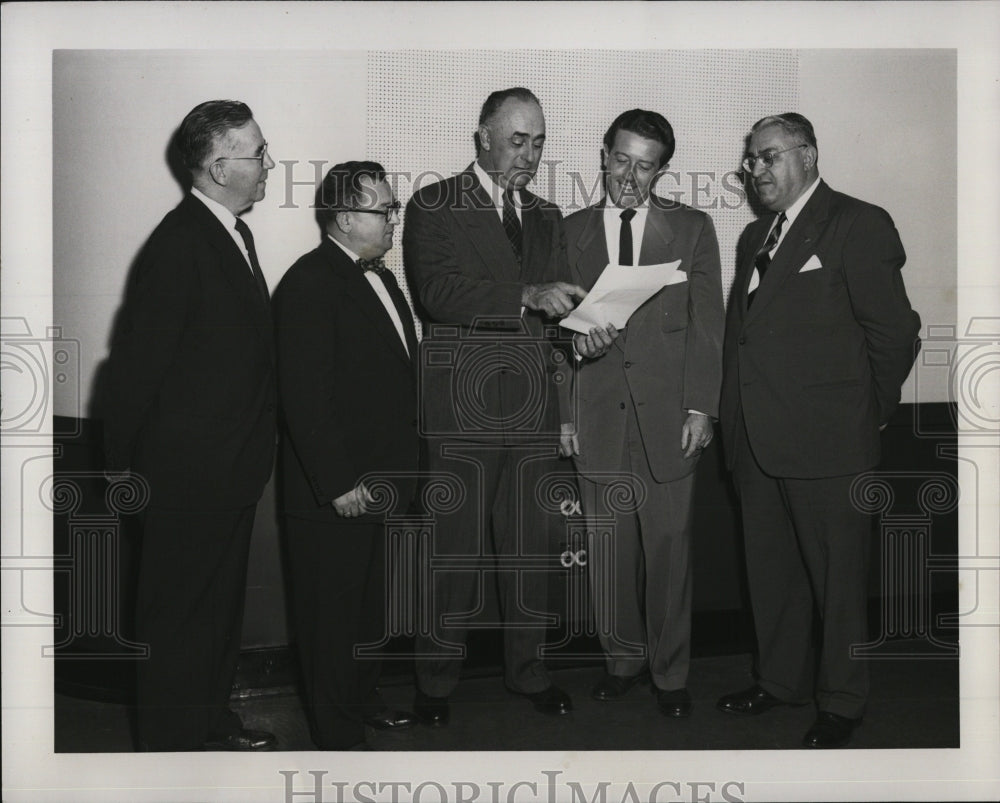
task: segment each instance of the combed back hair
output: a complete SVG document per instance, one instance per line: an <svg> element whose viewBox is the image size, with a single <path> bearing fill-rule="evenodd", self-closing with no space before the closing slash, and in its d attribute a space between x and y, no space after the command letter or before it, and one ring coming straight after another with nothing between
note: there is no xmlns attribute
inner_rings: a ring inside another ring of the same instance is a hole
<svg viewBox="0 0 1000 803"><path fill-rule="evenodd" d="M177 134L176 145L185 167L192 171L200 169L218 141L226 136L230 130L237 129L247 124L253 117L252 111L245 103L231 100L214 100L201 103L189 112L182 122Z"/></svg>
<svg viewBox="0 0 1000 803"><path fill-rule="evenodd" d="M496 91L488 96L481 109L479 120L479 125L488 124L490 120L496 113L505 101L512 98L524 102L532 102L541 105L534 93L524 87L515 87Z"/></svg>
<svg viewBox="0 0 1000 803"><path fill-rule="evenodd" d="M753 125L750 133L755 133L764 127L775 126L780 127L785 134L817 149L817 142L812 124L809 120L800 114L792 112L764 117Z"/></svg>
<svg viewBox="0 0 1000 803"><path fill-rule="evenodd" d="M376 184L386 178L385 169L379 163L372 161L349 161L332 166L318 188L315 201L317 220L325 229L335 217L338 211L355 207L364 199L366 190L360 183L364 177Z"/></svg>
<svg viewBox="0 0 1000 803"><path fill-rule="evenodd" d="M675 148L675 137L671 126L667 119L656 112L640 109L634 109L621 113L612 123L605 134L603 142L609 154L618 131L627 131L662 143L665 147L659 168L667 164L674 154Z"/></svg>

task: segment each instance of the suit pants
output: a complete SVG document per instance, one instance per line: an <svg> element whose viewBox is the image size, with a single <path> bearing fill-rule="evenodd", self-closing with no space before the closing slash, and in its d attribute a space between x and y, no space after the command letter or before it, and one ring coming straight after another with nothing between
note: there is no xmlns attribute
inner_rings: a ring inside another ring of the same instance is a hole
<svg viewBox="0 0 1000 803"><path fill-rule="evenodd" d="M385 578L385 528L383 523L342 523L291 518L286 519L294 624L301 671L314 742L322 750L344 750L365 741L363 718L383 707L376 688L382 663L375 654L357 654L357 647L378 645L385 637L385 598L388 589Z"/></svg>
<svg viewBox="0 0 1000 803"><path fill-rule="evenodd" d="M819 710L855 719L862 715L869 687L866 661L850 657L851 646L867 642L867 572L870 543L870 518L851 504L850 488L856 474L809 480L768 476L755 460L743 423L738 428L735 452L734 478L741 502L748 582L758 645L757 672L759 685L780 699L791 702L803 702L815 695ZM811 640L815 605L823 623L817 672Z"/></svg>
<svg viewBox="0 0 1000 803"><path fill-rule="evenodd" d="M690 658L692 595L691 533L694 472L675 481L660 483L653 478L633 414L627 428L627 444L618 478L602 478L601 483L580 475L581 501L588 525L588 564L595 619L609 675L633 676L649 668L655 687L668 691L686 687Z"/></svg>
<svg viewBox="0 0 1000 803"><path fill-rule="evenodd" d="M432 483L435 475L454 474L461 486L461 501L452 509L431 515L435 530L428 549L421 556L423 575L431 585L421 593L429 610L430 632L416 636L416 670L419 689L429 696L447 697L458 683L470 620L483 611L487 595L492 595L494 577L499 590L501 622L486 625L476 621L476 627L492 626L504 629L504 675L507 688L522 694L546 690L551 682L540 657L548 618L540 614L548 609L546 561L551 555L550 519L534 497L537 483L546 473L564 471L558 461L556 445L498 446L459 440L433 439L429 441L428 468ZM505 566L489 569L494 558L504 562ZM462 567L448 567L448 562L460 562Z"/></svg>
<svg viewBox="0 0 1000 803"><path fill-rule="evenodd" d="M138 640L149 645L150 655L137 666L137 731L141 750L182 751L198 749L209 738L237 734L242 726L239 717L227 707L240 651L249 548L256 505L235 511L197 512L150 509L143 516L143 536L137 592L136 627Z"/></svg>

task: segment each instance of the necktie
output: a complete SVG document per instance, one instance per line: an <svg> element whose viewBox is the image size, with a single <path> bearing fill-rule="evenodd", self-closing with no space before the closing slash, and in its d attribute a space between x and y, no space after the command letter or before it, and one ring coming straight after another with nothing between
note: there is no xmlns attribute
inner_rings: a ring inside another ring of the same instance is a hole
<svg viewBox="0 0 1000 803"><path fill-rule="evenodd" d="M635 208L628 208L621 212L620 217L622 221L620 230L619 251L619 259L618 261L620 265L634 265L633 252L633 245L631 225L631 220L636 214Z"/></svg>
<svg viewBox="0 0 1000 803"><path fill-rule="evenodd" d="M387 269L383 257L378 257L373 259L358 258L357 265L365 271L371 271L383 277Z"/></svg>
<svg viewBox="0 0 1000 803"><path fill-rule="evenodd" d="M247 224L241 219L237 218L235 227L241 236L249 256L254 279L262 297L266 302L269 298L269 295L265 279L264 279L255 248L253 236L251 231Z"/></svg>
<svg viewBox="0 0 1000 803"><path fill-rule="evenodd" d="M502 217L503 225L509 241L519 265L522 259L522 228L515 209L511 190L508 189L503 191L503 204Z"/></svg>
<svg viewBox="0 0 1000 803"><path fill-rule="evenodd" d="M771 261L770 253L776 245L780 237L782 228L786 220L785 212L780 212L776 224L771 230L763 245L757 250L754 261L758 274L758 287L748 295L748 309L751 304L756 293L762 283Z"/></svg>

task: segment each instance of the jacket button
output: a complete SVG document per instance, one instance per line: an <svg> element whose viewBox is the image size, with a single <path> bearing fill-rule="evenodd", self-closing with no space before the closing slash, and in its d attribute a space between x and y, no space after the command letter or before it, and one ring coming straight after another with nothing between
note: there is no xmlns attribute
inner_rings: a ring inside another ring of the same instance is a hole
<svg viewBox="0 0 1000 803"><path fill-rule="evenodd" d="M626 403L622 402L619 405L620 409L624 410L626 405L624 404Z"/></svg>
<svg viewBox="0 0 1000 803"><path fill-rule="evenodd" d="M632 365L633 364L629 361L627 361L624 363L624 367L626 368L630 368Z"/></svg>
<svg viewBox="0 0 1000 803"><path fill-rule="evenodd" d="M740 345L744 345L746 341L746 337L742 336L738 338L738 344Z"/></svg>

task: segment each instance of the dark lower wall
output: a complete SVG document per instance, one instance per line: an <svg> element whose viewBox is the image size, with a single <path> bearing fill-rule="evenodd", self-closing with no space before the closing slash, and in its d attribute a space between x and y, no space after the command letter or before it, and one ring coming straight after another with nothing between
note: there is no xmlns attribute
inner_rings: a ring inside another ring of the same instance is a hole
<svg viewBox="0 0 1000 803"><path fill-rule="evenodd" d="M957 513L946 497L955 483L956 461L944 454L956 445L953 404L903 405L885 432L880 478L869 490L870 504L888 506L873 518L871 594L875 635L888 630L890 635L912 635L915 623L892 623L908 610L922 616L926 601L913 598L915 594L934 599L936 607L947 609L957 591L956 572L948 569L947 557L957 555ZM141 539L134 514L115 515L109 510L101 454L101 424L94 420L56 419L56 473L79 489L79 503L54 515L53 554L64 557L55 581L55 609L61 618L55 639L65 660L63 676L86 664L88 676L101 677L100 665L111 660L134 658L136 648L130 644L132 597ZM752 643L752 622L747 611L738 506L717 440L701 459L696 484L694 539L695 649L716 651L746 651ZM288 623L285 566L272 477L258 506L249 564L243 644L245 650L286 647L294 638ZM576 565L553 575L551 609L564 615L567 631L553 634L556 640L588 641L587 630L571 600L578 600L577 586L585 583L582 570ZM491 654L493 634L480 633L471 644ZM928 556L944 569L928 573L922 563ZM496 603L491 599L484 618L496 617ZM555 553L564 547L559 541L552 546ZM106 677L121 675L122 665Z"/></svg>

